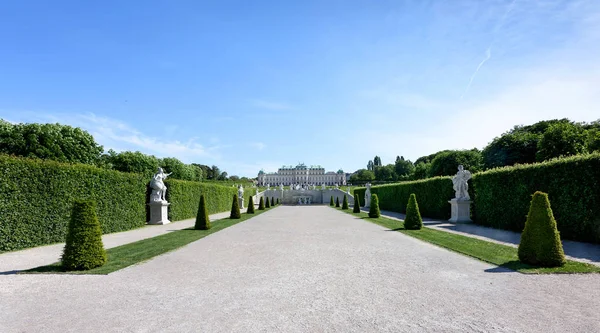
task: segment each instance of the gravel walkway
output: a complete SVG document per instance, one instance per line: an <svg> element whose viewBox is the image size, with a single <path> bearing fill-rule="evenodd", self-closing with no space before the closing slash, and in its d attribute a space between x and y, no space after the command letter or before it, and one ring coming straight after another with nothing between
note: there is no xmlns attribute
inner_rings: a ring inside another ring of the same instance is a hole
<svg viewBox="0 0 600 333"><path fill-rule="evenodd" d="M385 332L600 332L600 275L525 275L504 270L383 228L325 206L295 207L283 206L142 264L105 276L43 275L0 275L0 332Z"/></svg>

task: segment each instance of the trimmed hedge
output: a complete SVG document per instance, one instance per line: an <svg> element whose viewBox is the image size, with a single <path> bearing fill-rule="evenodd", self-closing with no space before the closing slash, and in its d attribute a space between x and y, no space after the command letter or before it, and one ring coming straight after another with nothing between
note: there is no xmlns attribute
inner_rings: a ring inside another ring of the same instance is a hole
<svg viewBox="0 0 600 333"><path fill-rule="evenodd" d="M145 193L149 180L142 175L103 169L83 164L68 164L51 161L14 157L0 154L0 251L10 251L61 242L65 242L72 204L76 199L91 200L97 202L97 214L103 234L124 231L144 226L147 220L146 215L147 200ZM231 195L238 192L235 188L206 183L175 180L167 180L167 199L171 204L169 208L169 220L174 221L196 217L200 194L205 194L209 214L225 211L229 209Z"/></svg>
<svg viewBox="0 0 600 333"><path fill-rule="evenodd" d="M472 211L476 223L496 228L507 229L521 232L524 228L527 214L529 210L532 194L538 191L546 192L552 204L552 209L561 238L589 242L600 243L600 154L594 154L577 156L553 160L538 164L520 165L489 170L481 173L475 174L472 179L475 192L475 204Z"/></svg>
<svg viewBox="0 0 600 333"><path fill-rule="evenodd" d="M419 199L419 206L421 214L431 218L446 219L450 219L450 205L448 202L455 194L452 185L451 177L436 177L428 179L376 186L371 186L371 193L378 195L380 209L395 212L406 213L406 208L411 194L414 193ZM354 190L354 198L363 198L365 194L366 188L358 188ZM473 192L470 187L469 192Z"/></svg>

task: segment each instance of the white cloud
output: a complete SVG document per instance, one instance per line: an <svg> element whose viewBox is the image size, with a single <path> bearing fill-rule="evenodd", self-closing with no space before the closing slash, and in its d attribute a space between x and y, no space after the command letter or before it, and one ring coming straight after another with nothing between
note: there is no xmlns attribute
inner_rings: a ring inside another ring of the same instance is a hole
<svg viewBox="0 0 600 333"><path fill-rule="evenodd" d="M283 103L270 101L262 100L256 99L258 100L251 100L250 102L252 106L259 108L270 110L294 110L295 108L287 104Z"/></svg>
<svg viewBox="0 0 600 333"><path fill-rule="evenodd" d="M266 146L267 145L261 142L253 142L248 144L250 145L250 146L258 150L263 150Z"/></svg>

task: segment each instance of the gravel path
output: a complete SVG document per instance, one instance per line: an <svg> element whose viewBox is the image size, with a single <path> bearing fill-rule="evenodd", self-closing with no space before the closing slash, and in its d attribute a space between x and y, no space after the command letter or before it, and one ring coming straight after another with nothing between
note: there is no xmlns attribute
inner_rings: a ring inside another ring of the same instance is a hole
<svg viewBox="0 0 600 333"><path fill-rule="evenodd" d="M142 264L105 276L43 275L0 275L0 332L337 332L600 332L600 275L525 275L512 272L439 248L324 206L296 207L283 206Z"/></svg>

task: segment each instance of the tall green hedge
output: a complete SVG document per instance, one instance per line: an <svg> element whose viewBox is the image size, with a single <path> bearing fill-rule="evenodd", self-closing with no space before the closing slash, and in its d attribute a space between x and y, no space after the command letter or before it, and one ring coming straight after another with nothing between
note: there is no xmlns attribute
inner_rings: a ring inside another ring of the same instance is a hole
<svg viewBox="0 0 600 333"><path fill-rule="evenodd" d="M419 206L421 214L431 218L450 219L450 206L448 202L455 194L452 185L451 177L435 177L427 179L376 186L371 186L371 193L378 195L380 209L383 210L405 213L409 197L413 192L419 199ZM363 199L365 194L366 188L358 188L354 190L354 196Z"/></svg>
<svg viewBox="0 0 600 333"><path fill-rule="evenodd" d="M97 204L97 211L103 234L128 230L144 226L146 222L146 190L149 179L141 175L108 170L81 164L67 164L51 161L14 157L0 154L0 251L10 251L65 241L71 208L75 199L94 200ZM167 198L171 204L169 218L174 221L195 217L197 212L200 193L205 194L209 213L227 211L230 207L231 195L238 192L236 188L188 181L167 180Z"/></svg>
<svg viewBox="0 0 600 333"><path fill-rule="evenodd" d="M561 238L582 241L600 243L600 154L595 154L570 157L537 164L520 165L495 169L473 175L474 197L475 201L473 218L478 224L521 232L524 227L532 196L537 190L547 193L552 205L552 209Z"/></svg>

